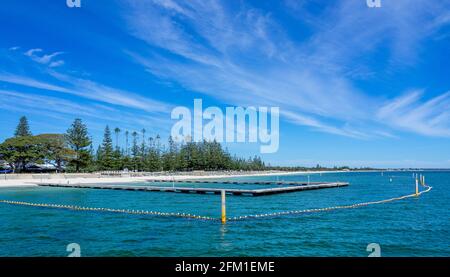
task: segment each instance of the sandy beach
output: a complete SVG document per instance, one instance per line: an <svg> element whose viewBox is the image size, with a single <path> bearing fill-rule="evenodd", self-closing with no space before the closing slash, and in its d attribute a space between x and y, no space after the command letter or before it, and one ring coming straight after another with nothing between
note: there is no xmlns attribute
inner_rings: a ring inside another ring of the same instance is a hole
<svg viewBox="0 0 450 277"><path fill-rule="evenodd" d="M84 184L117 183L125 183L142 182L154 180L183 180L196 179L219 178L241 177L258 176L266 176L308 174L331 173L341 171L295 171L291 172L279 171L267 171L245 172L222 172L203 172L186 174L180 173L171 173L154 175L150 174L145 176L112 176L96 174L78 174L83 177L78 177L77 174L27 174L21 175L17 174L13 175L7 175L0 177L0 188L23 187L31 187L36 186L40 183L65 184Z"/></svg>

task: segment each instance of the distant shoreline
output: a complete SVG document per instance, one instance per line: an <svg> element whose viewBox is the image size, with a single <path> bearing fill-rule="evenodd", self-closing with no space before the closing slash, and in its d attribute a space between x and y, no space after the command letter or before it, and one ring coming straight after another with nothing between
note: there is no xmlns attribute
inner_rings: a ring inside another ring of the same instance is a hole
<svg viewBox="0 0 450 277"><path fill-rule="evenodd" d="M306 174L349 172L347 171L266 171L244 171L240 172L236 171L195 171L193 172L176 172L154 173L123 173L120 175L110 176L105 173L101 174L99 173L59 174L55 173L45 174L9 174L4 176L0 176L0 188L23 187L30 187L37 186L40 182L60 184L66 183L75 184L85 184L89 183L93 184L104 183L124 183L139 182L155 180L182 180L195 179L218 178L248 177L255 176L274 176ZM112 175L117 172L111 172Z"/></svg>
<svg viewBox="0 0 450 277"><path fill-rule="evenodd" d="M79 184L120 183L124 183L141 182L155 180L181 180L196 179L219 178L247 177L258 176L277 176L331 173L362 172L400 171L404 172L423 171L427 169L391 170L378 169L380 170L327 170L305 171L280 171L276 170L264 171L203 171L181 172L163 172L149 173L129 172L131 173L120 172L84 173L55 173L15 174L0 175L0 188L23 187L35 187L41 182L57 184L63 184L67 183L74 184Z"/></svg>

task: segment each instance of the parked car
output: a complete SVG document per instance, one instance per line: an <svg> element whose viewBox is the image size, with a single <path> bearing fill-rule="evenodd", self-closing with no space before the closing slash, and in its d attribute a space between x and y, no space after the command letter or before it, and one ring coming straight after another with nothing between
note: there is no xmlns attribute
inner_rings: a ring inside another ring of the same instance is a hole
<svg viewBox="0 0 450 277"><path fill-rule="evenodd" d="M12 173L13 171L13 169L11 167L6 161L0 160L0 173L4 174L5 173Z"/></svg>
<svg viewBox="0 0 450 277"><path fill-rule="evenodd" d="M54 165L50 164L47 163L43 164L30 163L30 164L25 165L25 170L29 172L52 172L57 170L57 169Z"/></svg>

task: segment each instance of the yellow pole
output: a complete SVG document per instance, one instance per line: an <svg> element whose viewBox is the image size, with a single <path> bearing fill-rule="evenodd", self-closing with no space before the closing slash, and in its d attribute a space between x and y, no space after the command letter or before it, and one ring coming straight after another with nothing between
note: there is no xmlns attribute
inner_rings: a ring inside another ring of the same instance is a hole
<svg viewBox="0 0 450 277"><path fill-rule="evenodd" d="M225 224L226 222L226 204L225 199L226 201L225 194L225 190L222 190L221 193L221 209L222 211L221 216L221 220L222 224Z"/></svg>
<svg viewBox="0 0 450 277"><path fill-rule="evenodd" d="M417 197L419 192L418 185L418 180L416 177L416 190L415 194Z"/></svg>

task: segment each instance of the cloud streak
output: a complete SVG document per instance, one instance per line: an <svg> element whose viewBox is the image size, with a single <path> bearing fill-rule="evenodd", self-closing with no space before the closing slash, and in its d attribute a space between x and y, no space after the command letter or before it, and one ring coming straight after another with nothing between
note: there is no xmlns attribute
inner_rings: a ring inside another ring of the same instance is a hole
<svg viewBox="0 0 450 277"><path fill-rule="evenodd" d="M131 57L144 66L148 71L157 76L178 82L189 88L212 96L231 104L246 105L262 105L281 106L288 114L305 113L311 120L294 121L326 131L354 136L357 132L350 134L345 130L337 131L337 127L328 128L325 123L318 122L328 118L345 120L355 116L360 117L365 115L353 106L357 103L371 105L350 83L336 75L331 75L318 71L309 61L300 61L303 57L295 53L296 49L270 17L253 9L243 9L235 17L217 2L192 1L188 3L176 3L172 1L159 1L155 2L132 2L129 13L126 17L132 34L153 46L158 46L184 59L169 59L160 54L147 57L134 53L130 53ZM181 28L177 21L183 21L184 25L194 26L197 39ZM293 60L288 60L289 55Z"/></svg>
<svg viewBox="0 0 450 277"><path fill-rule="evenodd" d="M171 119L166 119L144 113L139 114L128 112L111 107L93 103L81 104L76 102L55 97L45 96L37 94L20 92L12 90L0 90L0 95L3 99L0 104L0 108L22 112L30 113L31 111L42 116L51 117L61 120L72 120L73 118L81 116L93 122L100 120L106 121L110 123L120 124L121 127L132 129L138 126L151 126L157 129L167 130Z"/></svg>
<svg viewBox="0 0 450 277"><path fill-rule="evenodd" d="M44 51L43 50L39 48L35 48L29 50L24 53L24 55L29 57L34 61L40 64L47 65L49 65L49 67L57 67L62 65L66 62L60 59L55 61L55 58L65 53L61 52L56 52L49 54L44 54L40 56L36 53L41 53Z"/></svg>
<svg viewBox="0 0 450 277"><path fill-rule="evenodd" d="M419 47L421 41L448 22L443 15L439 21L430 20L442 14L441 10L446 4L431 4L427 1L419 1L412 7L408 1L391 1L378 13L358 5L358 1L341 1L316 14L308 14L308 24L315 32L301 41L295 41L284 31L284 27L271 14L243 4L233 10L222 2L212 1L159 1L129 1L124 7L123 17L130 34L143 41L149 46L147 53L127 51L130 57L153 75L166 80L176 82L187 88L209 95L226 103L238 105L262 105L279 106L288 121L324 132L356 138L393 137L385 128L399 128L401 124L390 123L382 116L374 118L373 114L380 110L379 98L359 89L354 85L353 78L370 78L373 74L370 68L355 66L354 60L364 59L374 53L380 44L389 41L389 64L410 63L415 60L414 49ZM429 126L426 133L423 128L408 128L409 131L425 135L446 133L443 127L446 116L434 118L438 122ZM306 13L305 3L296 7ZM325 24L322 17L329 18Z"/></svg>
<svg viewBox="0 0 450 277"><path fill-rule="evenodd" d="M230 3L226 1L193 0L189 1L161 0L117 1L120 8L110 17L119 16L120 24L110 24L115 28L120 25L129 37L113 45L114 57L126 58L134 63L126 70L142 69L166 83L177 83L184 89L208 95L226 105L255 106L280 106L283 120L316 131L358 139L370 139L375 137L396 138L396 131L406 131L427 136L449 136L448 93L427 98L423 91L410 91L399 97L399 93L416 86L412 81L398 91L384 91L389 85L377 91L369 86L361 86L361 81L376 81L381 72L389 72L393 75L402 67L413 66L421 60L420 50L425 40L431 38L442 39L442 30L450 24L449 15L450 1L436 1L418 0L413 4L406 0L387 1L381 9L368 9L363 1L284 1L279 8L285 9L282 14L293 16L285 21L275 10L265 11L263 5L257 9L246 2ZM25 60L38 69L38 74L33 75L19 65L14 73L0 72L0 79L7 91L9 85L60 93L62 98L73 96L89 101L93 105L149 114L163 119L176 101L159 101L150 96L154 91L134 91L114 86L92 78L81 77L68 70L62 57L69 58L68 52L54 52L39 48L11 47L10 54L18 53L17 64ZM98 50L103 52L106 46L101 39ZM288 25L295 19L295 26ZM85 53L79 53L82 60Z"/></svg>
<svg viewBox="0 0 450 277"><path fill-rule="evenodd" d="M423 102L421 100L425 93L421 90L416 90L407 93L390 101L380 108L377 114L377 117L391 125L406 130L428 136L450 137L450 91L430 99Z"/></svg>
<svg viewBox="0 0 450 277"><path fill-rule="evenodd" d="M37 80L36 79L8 73L0 73L0 81L2 82L39 89L73 95L87 99L114 105L141 110L150 113L155 113L168 112L170 108L170 105L159 101L153 100L131 92L110 87L91 80L79 78L65 74L55 72L51 71L50 75L63 84L64 85L57 85L48 82Z"/></svg>

